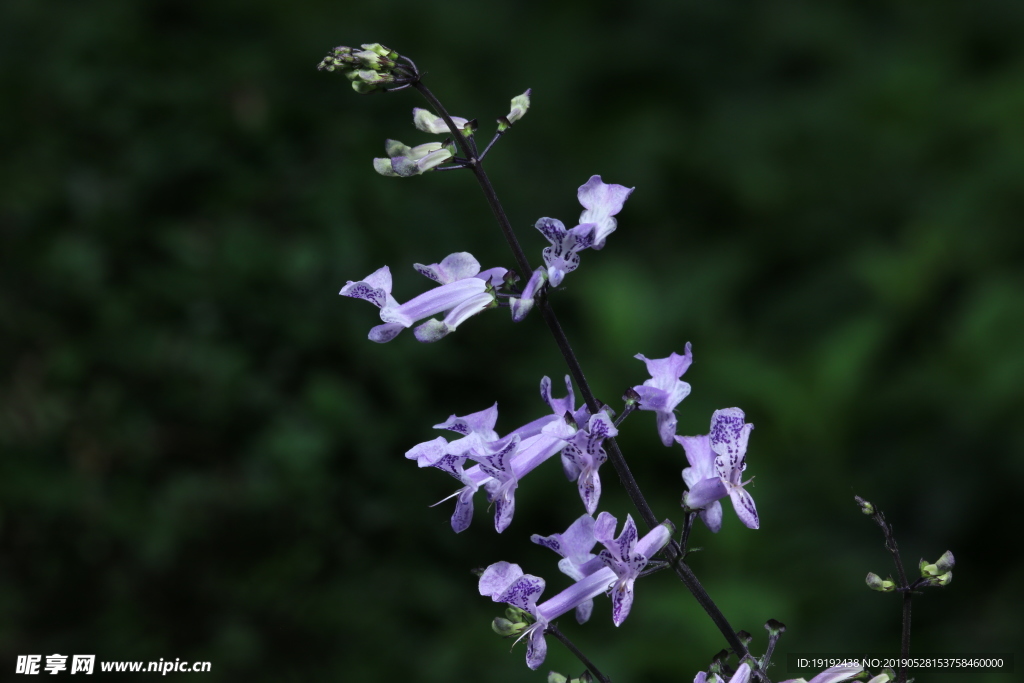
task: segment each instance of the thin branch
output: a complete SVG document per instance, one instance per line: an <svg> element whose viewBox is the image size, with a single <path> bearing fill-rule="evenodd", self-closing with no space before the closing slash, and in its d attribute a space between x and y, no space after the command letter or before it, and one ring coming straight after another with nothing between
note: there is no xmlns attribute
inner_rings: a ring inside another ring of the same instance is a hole
<svg viewBox="0 0 1024 683"><path fill-rule="evenodd" d="M870 516L882 530L885 541L885 547L890 553L896 566L899 584L897 590L902 593L902 613L901 656L902 664L898 672L897 683L907 683L908 672L905 662L909 657L911 633L911 604L913 588L909 585L892 527L886 520L882 511L872 504L855 495L856 500L863 510L868 509L864 506L870 506L871 512Z"/></svg>
<svg viewBox="0 0 1024 683"><path fill-rule="evenodd" d="M549 624L546 631L562 642L570 652L577 657L584 666L602 683L611 683L611 679L606 676L576 647L569 638L564 635L554 624Z"/></svg>
<svg viewBox="0 0 1024 683"><path fill-rule="evenodd" d="M465 137L455 125L447 111L436 97L420 80L412 84L424 97L446 124L466 158L466 164L473 172L520 269L528 276L533 270L491 183L478 158L474 155ZM685 564L680 546L673 539L663 551L676 574L713 621L739 658L749 655L746 645L740 640L724 615L707 593L689 567ZM549 328L590 411L595 415L601 408L587 381L582 368L556 315L547 298L541 298L536 305ZM625 490L647 527L652 529L660 523L644 497L613 437L604 441L609 458Z"/></svg>

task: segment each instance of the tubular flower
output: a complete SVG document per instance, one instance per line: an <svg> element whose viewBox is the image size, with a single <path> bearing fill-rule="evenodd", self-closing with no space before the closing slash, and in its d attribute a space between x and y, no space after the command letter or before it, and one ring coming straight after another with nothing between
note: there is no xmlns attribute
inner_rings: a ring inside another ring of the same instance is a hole
<svg viewBox="0 0 1024 683"><path fill-rule="evenodd" d="M802 678L789 679L780 683L838 683L841 681L845 681L856 676L863 671L863 667L859 664L855 664L850 666L837 665L823 671L808 681Z"/></svg>
<svg viewBox="0 0 1024 683"><path fill-rule="evenodd" d="M575 270L579 266L580 260L578 252L592 246L596 223L583 223L567 230L562 222L553 218L544 217L539 219L535 226L552 245L543 250L542 254L551 286L556 287L560 285L566 274Z"/></svg>
<svg viewBox="0 0 1024 683"><path fill-rule="evenodd" d="M518 565L506 562L493 563L481 575L478 586L479 594L490 596L493 601L507 603L530 614L535 620L521 635L528 641L526 659L528 667L536 670L543 662L547 652L544 634L551 621L605 592L611 590L615 601L615 593L623 591L620 585L628 579L629 596L632 597L633 569L639 564L635 574L669 541L672 531L670 522L663 523L637 541L631 518L627 518L627 529L632 525L632 541L626 544L629 548L630 566L619 574L620 567L603 566L543 603L536 603L545 586L545 579L524 573ZM628 604L625 611L613 612L613 619L618 626L628 613ZM619 540L628 534L626 529L616 542L616 554L619 550ZM615 518L603 512L610 520L610 527L614 530ZM603 524L600 516L595 525L595 533ZM608 526L607 517L603 526Z"/></svg>
<svg viewBox="0 0 1024 683"><path fill-rule="evenodd" d="M659 436L665 446L671 446L677 427L677 420L674 412L677 405L690 394L691 388L689 384L680 380L692 363L692 351L689 341L685 347L684 356L673 352L669 357L660 359L648 359L642 354L638 354L634 357L644 361L651 379L647 380L640 386L634 386L633 389L640 397L638 409L656 411Z"/></svg>
<svg viewBox="0 0 1024 683"><path fill-rule="evenodd" d="M577 581L601 568L602 564L593 562L597 556L591 552L597 541L594 532L595 519L590 514L584 514L579 518L563 533L558 533L545 537L535 534L530 537L532 542L551 549L562 557L558 564L560 571L564 574ZM578 623L583 624L590 618L593 607L593 599L581 603L576 607L575 614Z"/></svg>
<svg viewBox="0 0 1024 683"><path fill-rule="evenodd" d="M536 297L546 288L548 278L547 271L543 268L537 268L524 288L520 297L510 297L509 302L513 321L516 322L523 320L532 308Z"/></svg>
<svg viewBox="0 0 1024 683"><path fill-rule="evenodd" d="M589 515L595 513L601 494L601 485L598 469L606 461L607 456L602 446L604 439L615 436L619 433L608 414L604 410L591 417L585 428L575 432L562 451L563 466L569 479L577 482L580 496Z"/></svg>
<svg viewBox="0 0 1024 683"><path fill-rule="evenodd" d="M420 467L433 466L456 478L463 486L446 499L457 498L456 509L452 517L452 528L457 534L469 527L473 511L473 497L479 489L484 488L490 502L495 503L495 528L500 533L510 524L515 508L515 491L521 478L564 448L574 431L564 420L565 414L587 416L586 408L575 410L571 379L566 375L567 397L554 399L551 390L551 380L547 377L542 378L540 385L541 396L551 409L551 413L519 427L504 437L499 437L494 428L497 418L497 404L485 410L462 417L453 415L434 428L453 431L463 436L450 442L442 436L419 444L406 451L406 458L417 462ZM467 460L477 463L466 468Z"/></svg>
<svg viewBox="0 0 1024 683"><path fill-rule="evenodd" d="M596 251L603 248L607 237L617 229L617 222L614 216L620 212L624 204L635 188L627 188L621 185L609 184L604 183L599 175L594 175L583 185L578 189L578 199L584 210L580 217L580 224L586 224L591 223L595 224L592 246Z"/></svg>
<svg viewBox="0 0 1024 683"><path fill-rule="evenodd" d="M421 174L437 167L452 157L451 151L443 147L441 142L426 143L413 147L409 147L398 141L388 139L385 145L387 158L374 158L373 162L374 170L381 175L391 177L407 177Z"/></svg>
<svg viewBox="0 0 1024 683"><path fill-rule="evenodd" d="M471 254L463 252L450 255L442 263L429 266L415 265L419 271L442 268L447 261L455 264L450 280L402 304L398 303L391 294L392 280L390 269L386 265L360 281L349 281L338 293L344 296L366 300L378 307L384 324L371 329L368 339L380 343L391 341L402 329L410 327L418 320L446 312L444 321L432 320L416 329L416 338L424 342L436 341L450 332L471 316L495 304L493 283L500 280L506 271L503 267L480 272L479 264Z"/></svg>
<svg viewBox="0 0 1024 683"><path fill-rule="evenodd" d="M683 504L689 509L699 509L701 518L712 532L720 531L722 518L720 499L729 496L739 518L748 528L755 529L759 528L759 519L753 499L744 487L747 482L741 482L741 475L746 468L745 455L752 424L744 422L744 412L737 407L714 411L711 422L711 432L707 435L674 437L683 446L690 466L683 470L683 478L688 488L683 497Z"/></svg>

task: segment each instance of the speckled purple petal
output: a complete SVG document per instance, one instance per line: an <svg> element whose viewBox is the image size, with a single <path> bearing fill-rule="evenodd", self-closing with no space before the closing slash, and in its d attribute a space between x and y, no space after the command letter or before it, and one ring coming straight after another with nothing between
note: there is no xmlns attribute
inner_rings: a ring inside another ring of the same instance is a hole
<svg viewBox="0 0 1024 683"><path fill-rule="evenodd" d="M534 615L537 600L545 588L545 579L528 574L524 574L508 584L504 591L493 600L503 602L528 612Z"/></svg>
<svg viewBox="0 0 1024 683"><path fill-rule="evenodd" d="M729 494L737 515L745 526L751 529L759 529L759 517L752 496L741 486L735 485L729 487Z"/></svg>
<svg viewBox="0 0 1024 683"><path fill-rule="evenodd" d="M531 670L535 670L539 668L546 658L547 647L544 635L544 628L539 624L534 626L527 643L526 661L528 666Z"/></svg>
<svg viewBox="0 0 1024 683"><path fill-rule="evenodd" d="M535 227L549 242L553 243L560 242L565 236L567 231L562 222L558 219L547 217L542 217L535 223Z"/></svg>
<svg viewBox="0 0 1024 683"><path fill-rule="evenodd" d="M634 596L632 580L618 582L613 586L611 595L612 601L612 616L614 625L619 626L624 622L630 612Z"/></svg>
<svg viewBox="0 0 1024 683"><path fill-rule="evenodd" d="M369 301L379 308L383 308L386 305L392 289L392 278L388 266L384 266L360 281L350 281L340 290L339 295L362 299Z"/></svg>
<svg viewBox="0 0 1024 683"><path fill-rule="evenodd" d="M738 408L729 408L715 411L712 417L711 430L709 437L712 451L726 459L726 465L729 469L736 467L743 458L746 451L750 432L753 428L752 424L744 422L744 412Z"/></svg>
<svg viewBox="0 0 1024 683"><path fill-rule="evenodd" d="M401 331L405 329L404 325L396 323L385 323L371 328L368 338L372 341L379 343L385 343L390 341L396 337Z"/></svg>
<svg viewBox="0 0 1024 683"><path fill-rule="evenodd" d="M439 263L427 265L416 263L413 267L417 272L441 284L447 284L457 280L476 276L480 271L480 264L469 252L457 252L446 257Z"/></svg>

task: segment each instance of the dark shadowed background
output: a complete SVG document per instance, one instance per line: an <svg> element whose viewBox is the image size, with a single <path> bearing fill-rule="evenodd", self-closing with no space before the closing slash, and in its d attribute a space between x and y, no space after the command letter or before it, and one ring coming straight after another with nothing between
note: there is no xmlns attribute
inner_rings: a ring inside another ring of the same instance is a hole
<svg viewBox="0 0 1024 683"><path fill-rule="evenodd" d="M581 668L553 639L545 668L535 674L488 626L503 608L478 595L472 568L507 559L563 588L552 553L529 543L529 534L562 531L583 509L553 461L522 481L512 526L499 537L481 502L472 528L456 537L448 526L454 480L405 460L408 447L439 435L430 425L499 403L502 433L544 413L537 382L566 373L538 315L514 326L501 310L477 317L436 345L419 345L408 331L386 346L365 339L378 317L369 304L336 296L341 286L388 263L401 301L429 284L410 267L469 250L488 268L513 262L469 173L392 180L371 171L387 137L414 144L431 140L410 125L415 92L357 97L341 76L314 69L330 46L379 41L413 57L453 114L480 118L485 138L512 96L533 87L533 108L487 159L492 179L532 259L547 242L530 226L541 216L577 219L576 188L593 174L635 188L604 251L589 252L553 299L599 397L609 403L647 376L635 353L659 358L693 343L692 395L679 406L679 434L705 433L713 409L739 405L756 426L747 458L762 529L744 529L728 505L721 534L695 528L692 566L736 628L749 630L760 653L769 617L788 624L772 677L787 679L786 652L899 650L899 598L868 591L864 574L893 572L879 532L851 502L856 492L885 509L909 564L955 551L955 580L914 601L914 653L1021 652L1021 496L1024 392L1024 4L1010 0L900 2L595 2L149 2L7 2L0 11L0 175L0 669L11 673L18 654L96 654L100 660L208 660L204 681L543 681L548 668L576 675ZM617 682L688 681L726 644L678 581L665 572L639 582L633 614L616 630L603 597L590 624L560 624ZM620 442L657 515L680 521L682 450L661 447L650 412L628 418ZM609 466L602 507L621 517L632 510ZM1010 681L1012 674L922 673L918 681Z"/></svg>

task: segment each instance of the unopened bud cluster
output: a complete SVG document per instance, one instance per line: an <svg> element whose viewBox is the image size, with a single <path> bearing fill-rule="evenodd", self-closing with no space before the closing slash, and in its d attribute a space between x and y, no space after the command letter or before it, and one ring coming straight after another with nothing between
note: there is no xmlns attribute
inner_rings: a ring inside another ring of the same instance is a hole
<svg viewBox="0 0 1024 683"><path fill-rule="evenodd" d="M352 87L357 93L366 94L397 84L409 76L398 64L400 54L378 43L362 44L360 49L343 46L336 47L318 64L318 69L332 72L339 69L352 83Z"/></svg>
<svg viewBox="0 0 1024 683"><path fill-rule="evenodd" d="M949 584L952 579L952 569L955 563L954 557L951 551L947 551L934 563L929 563L923 559L919 562L919 568L926 585L933 586L944 586Z"/></svg>
<svg viewBox="0 0 1024 683"><path fill-rule="evenodd" d="M891 592L895 590L896 583L890 579L883 580L876 573L868 573L866 577L866 584L873 590L881 592Z"/></svg>

